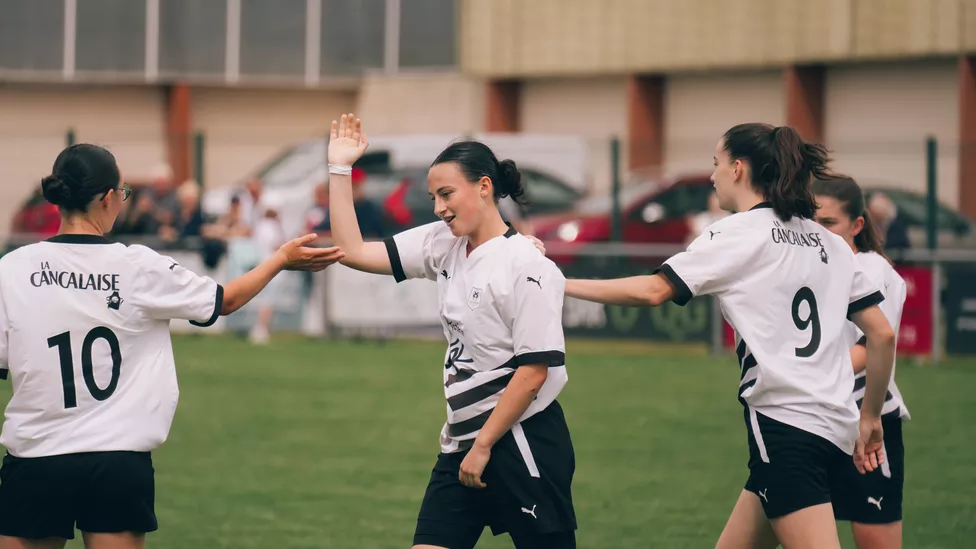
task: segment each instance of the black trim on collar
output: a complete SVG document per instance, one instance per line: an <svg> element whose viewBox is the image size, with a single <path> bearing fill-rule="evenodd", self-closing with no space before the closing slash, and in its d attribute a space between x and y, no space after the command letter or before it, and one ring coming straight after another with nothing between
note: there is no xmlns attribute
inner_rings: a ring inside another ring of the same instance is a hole
<svg viewBox="0 0 976 549"><path fill-rule="evenodd" d="M764 209L771 208L773 207L771 203L767 201L765 201L758 204L751 208L750 209L749 211L760 209Z"/></svg>
<svg viewBox="0 0 976 549"><path fill-rule="evenodd" d="M506 238L509 238L519 233L508 223L505 224L509 227L507 231L502 235Z"/></svg>
<svg viewBox="0 0 976 549"><path fill-rule="evenodd" d="M88 234L60 234L46 239L46 242L72 244L110 244L113 243L105 237L100 235Z"/></svg>

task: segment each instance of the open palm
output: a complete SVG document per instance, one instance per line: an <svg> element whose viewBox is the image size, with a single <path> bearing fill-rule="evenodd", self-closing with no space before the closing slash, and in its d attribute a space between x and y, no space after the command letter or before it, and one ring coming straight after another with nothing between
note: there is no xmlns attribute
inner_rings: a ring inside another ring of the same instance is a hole
<svg viewBox="0 0 976 549"><path fill-rule="evenodd" d="M328 162L335 165L350 166L358 160L368 147L368 142L362 128L362 122L351 113L347 115L343 114L338 122L333 120L331 125L330 138L328 149Z"/></svg>

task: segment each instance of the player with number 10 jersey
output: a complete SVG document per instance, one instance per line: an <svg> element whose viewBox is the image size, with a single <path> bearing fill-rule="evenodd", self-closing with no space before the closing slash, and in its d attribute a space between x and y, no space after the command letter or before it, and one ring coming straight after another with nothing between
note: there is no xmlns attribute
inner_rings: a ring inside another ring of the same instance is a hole
<svg viewBox="0 0 976 549"><path fill-rule="evenodd" d="M317 250L300 246L316 238L313 234L290 242L258 267L227 284L226 289L210 278L201 276L146 247L112 243L103 235L113 224L131 190L123 182L113 155L101 147L79 143L62 151L42 185L45 199L58 206L63 220L58 236L17 249L0 258L0 376L11 380L14 394L7 405L0 443L8 450L0 470L0 546L35 547L38 539L50 543L73 538L75 526L84 533L86 547L141 548L145 533L156 530L153 469L149 453L166 440L179 398L170 331L170 319L184 319L205 327L247 303L282 269L320 270L342 257L336 248Z"/></svg>

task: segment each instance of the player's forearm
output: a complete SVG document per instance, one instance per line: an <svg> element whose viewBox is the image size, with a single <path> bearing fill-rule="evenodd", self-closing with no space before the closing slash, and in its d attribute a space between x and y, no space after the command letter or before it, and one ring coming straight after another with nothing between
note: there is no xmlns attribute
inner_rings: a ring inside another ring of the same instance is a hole
<svg viewBox="0 0 976 549"><path fill-rule="evenodd" d="M862 404L862 413L866 413L873 417L880 417L886 395L895 358L895 336L890 327L886 330L880 330L876 333L867 333L866 364L866 381L865 394Z"/></svg>
<svg viewBox="0 0 976 549"><path fill-rule="evenodd" d="M646 306L657 306L671 298L672 291L669 283L661 275L651 275L605 280L570 279L566 281L566 295L583 300L615 305Z"/></svg>
<svg viewBox="0 0 976 549"><path fill-rule="evenodd" d="M546 381L548 373L548 365L526 365L518 368L475 441L475 445L491 449L504 434L508 432L529 407Z"/></svg>
<svg viewBox="0 0 976 549"><path fill-rule="evenodd" d="M329 208L331 235L335 244L345 252L345 257L340 263L355 267L359 263L358 259L362 254L364 243L356 215L352 187L351 176L331 173L329 186Z"/></svg>
<svg viewBox="0 0 976 549"><path fill-rule="evenodd" d="M221 315L228 315L241 308L258 294L275 276L281 272L285 262L279 253L275 253L252 270L236 278L225 285L221 310Z"/></svg>

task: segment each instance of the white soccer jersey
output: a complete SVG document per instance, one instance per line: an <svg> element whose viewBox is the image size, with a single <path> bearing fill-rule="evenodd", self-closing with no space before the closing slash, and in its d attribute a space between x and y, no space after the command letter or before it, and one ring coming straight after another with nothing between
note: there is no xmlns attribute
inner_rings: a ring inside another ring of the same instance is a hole
<svg viewBox="0 0 976 549"><path fill-rule="evenodd" d="M443 329L448 342L443 373L448 418L441 432L442 451L447 453L469 448L490 415L515 371L520 365L545 364L549 365L548 378L520 422L543 410L553 402L567 381L564 337L561 320L566 279L552 261L544 257L529 240L511 229L504 235L485 242L467 255L467 237L455 237L444 222L438 221L402 232L385 240L395 278L398 282L411 278L425 278L438 282L439 306Z"/></svg>
<svg viewBox="0 0 976 549"><path fill-rule="evenodd" d="M859 415L851 390L854 382L848 342L844 334L851 314L884 300L876 285L861 271L848 244L813 221L795 218L785 222L779 220L770 206L764 203L750 210L716 221L683 252L667 260L660 270L676 288L675 303L686 304L693 296L711 294L718 298L724 315L735 330L740 369L739 398L749 411L754 432L759 433L756 412L827 439L846 452L853 453Z"/></svg>
<svg viewBox="0 0 976 549"><path fill-rule="evenodd" d="M185 319L203 327L212 324L219 316L223 290L216 282L188 271L174 261L143 246L125 246L94 235L62 235L12 251L0 260L0 369L11 378L14 393L6 409L0 443L15 457L36 457L95 451L150 451L166 440L179 397L169 329L170 319Z"/></svg>
<svg viewBox="0 0 976 549"><path fill-rule="evenodd" d="M880 306L896 334L898 334L904 304L907 294L907 288L904 281L891 265L886 258L874 252L858 252L856 257L864 272L880 287L885 299ZM895 367L893 363L891 377L882 411L883 415L897 412L899 418L909 421L910 415L895 381ZM855 375L854 390L857 405L860 409L864 397L866 382L866 370ZM864 343L864 334L852 323L848 323L847 332L849 341Z"/></svg>

